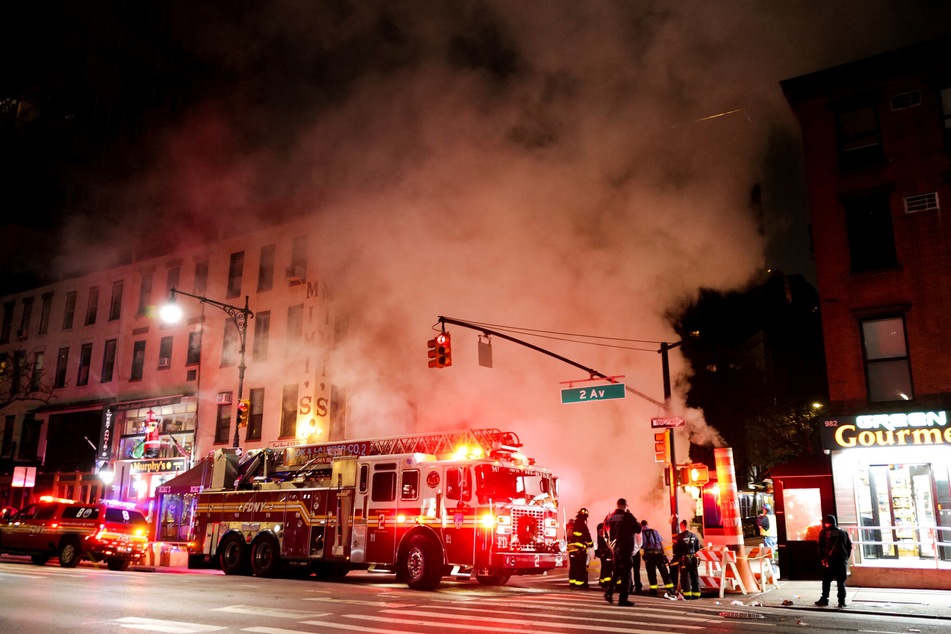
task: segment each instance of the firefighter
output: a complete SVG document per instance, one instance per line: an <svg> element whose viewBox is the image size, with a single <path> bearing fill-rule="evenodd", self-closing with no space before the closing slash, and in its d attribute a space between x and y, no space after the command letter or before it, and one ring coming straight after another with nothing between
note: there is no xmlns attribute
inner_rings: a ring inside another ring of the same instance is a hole
<svg viewBox="0 0 951 634"><path fill-rule="evenodd" d="M631 571L634 543L634 536L641 531L641 527L637 520L628 509L626 499L618 498L616 510L605 518L604 527L607 543L613 547L614 572L604 595L605 599L608 603L613 603L613 594L616 588L619 593L618 606L635 606L629 599L631 580Z"/></svg>
<svg viewBox="0 0 951 634"><path fill-rule="evenodd" d="M569 566L569 584L572 589L585 589L589 588L587 564L588 549L593 546L592 538L587 524L588 512L587 508L581 508L571 523L568 546Z"/></svg>
<svg viewBox="0 0 951 634"><path fill-rule="evenodd" d="M596 528L597 538L597 547L595 553L600 561L600 570L599 585L602 589L606 589L610 583L613 573L613 554L612 550L608 544L605 534L604 523L599 523Z"/></svg>
<svg viewBox="0 0 951 634"><path fill-rule="evenodd" d="M659 570L664 584L665 598L676 600L676 596L668 568L668 561L664 551L663 540L660 534L654 529L648 527L647 519L641 521L641 530L643 541L643 557L649 584L649 594L655 597L658 593L657 572Z"/></svg>
<svg viewBox="0 0 951 634"><path fill-rule="evenodd" d="M673 560L671 566L672 577L677 578L679 570L680 587L683 597L688 600L699 599L701 595L699 582L697 553L701 548L700 540L697 535L689 531L686 519L680 522L681 532L676 536L673 548Z"/></svg>

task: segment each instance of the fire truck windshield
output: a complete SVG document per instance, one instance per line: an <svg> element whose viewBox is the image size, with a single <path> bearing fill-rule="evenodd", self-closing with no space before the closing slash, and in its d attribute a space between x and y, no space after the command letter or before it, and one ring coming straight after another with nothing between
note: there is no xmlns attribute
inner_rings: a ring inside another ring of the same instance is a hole
<svg viewBox="0 0 951 634"><path fill-rule="evenodd" d="M543 505L547 504L556 505L556 493L552 475L547 473L495 465L480 465L475 468L476 478L476 493L481 504L489 501Z"/></svg>

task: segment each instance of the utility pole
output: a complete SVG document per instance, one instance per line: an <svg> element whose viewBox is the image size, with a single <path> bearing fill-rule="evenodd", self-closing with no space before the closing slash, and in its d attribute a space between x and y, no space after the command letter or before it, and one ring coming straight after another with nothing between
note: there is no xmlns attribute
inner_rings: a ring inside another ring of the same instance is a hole
<svg viewBox="0 0 951 634"><path fill-rule="evenodd" d="M668 467L669 488L672 540L679 532L679 524L677 502L677 472L673 428L667 428L665 432L668 436L669 456L670 461ZM659 351L662 357L662 364L665 413L670 413L671 386L668 350L681 346L679 341L674 343L662 342Z"/></svg>

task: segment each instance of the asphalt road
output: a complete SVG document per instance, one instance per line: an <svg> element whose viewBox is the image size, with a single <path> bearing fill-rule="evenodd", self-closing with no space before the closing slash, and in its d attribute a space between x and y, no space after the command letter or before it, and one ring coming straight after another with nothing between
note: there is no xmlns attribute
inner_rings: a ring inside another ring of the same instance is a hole
<svg viewBox="0 0 951 634"><path fill-rule="evenodd" d="M263 579L223 575L216 571L192 571L174 574L136 571L114 572L86 563L75 569L33 565L28 561L0 557L0 633L43 634L54 632L162 632L182 634L209 632L243 632L265 634L348 632L384 634L397 633L489 633L666 632L684 634L710 632L915 632L947 632L947 621L818 612L808 613L765 607L738 607L721 600L707 598L690 602L673 602L661 598L637 597L634 608L607 604L599 591L569 591L563 573L550 577L514 578L507 586L486 588L467 580L447 580L434 592L411 591L388 575L356 572L339 581L325 582L310 578Z"/></svg>

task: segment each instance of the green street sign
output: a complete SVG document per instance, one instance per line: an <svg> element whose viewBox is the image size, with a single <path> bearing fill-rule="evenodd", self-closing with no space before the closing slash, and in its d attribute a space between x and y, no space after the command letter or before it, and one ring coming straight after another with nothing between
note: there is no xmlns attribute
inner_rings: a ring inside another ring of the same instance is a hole
<svg viewBox="0 0 951 634"><path fill-rule="evenodd" d="M561 389L561 400L562 404L578 403L594 401L599 401L615 399L620 399L625 397L625 388L624 384L616 383L591 387Z"/></svg>

